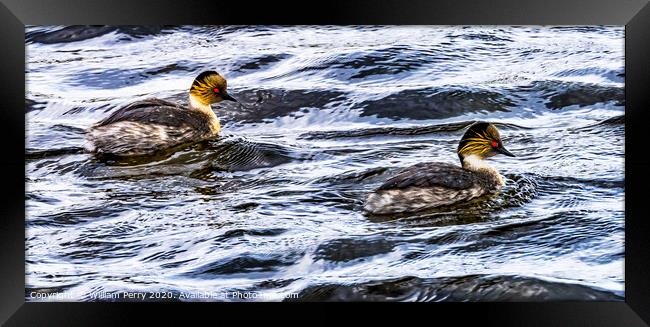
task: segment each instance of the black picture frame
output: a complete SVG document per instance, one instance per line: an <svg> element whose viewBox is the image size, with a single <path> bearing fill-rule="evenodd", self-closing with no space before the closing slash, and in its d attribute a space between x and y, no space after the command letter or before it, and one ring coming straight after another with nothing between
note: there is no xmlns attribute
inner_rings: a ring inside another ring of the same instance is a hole
<svg viewBox="0 0 650 327"><path fill-rule="evenodd" d="M0 322L16 326L113 324L130 321L130 314L145 313L163 319L179 307L170 304L148 303L129 304L119 303L45 303L25 302L25 160L25 113L24 109L25 83L25 25L124 24L133 25L170 24L355 24L500 25L625 25L625 133L625 302L471 303L436 303L398 306L402 309L426 311L426 315L441 322L451 318L458 323L477 319L481 324L539 326L577 325L586 326L647 326L650 321L650 257L649 224L645 212L645 186L650 180L646 171L650 166L643 143L646 138L650 103L650 5L644 0L623 1L609 0L581 0L415 1L352 1L306 2L270 1L255 3L244 1L131 1L69 0L65 1L3 0L0 10L0 38L5 49L0 52L0 111L4 141L0 164L2 168L0 243L3 255L0 264ZM303 304L271 304L273 313L289 306L288 312L310 308L323 319L335 319L339 306L319 309ZM234 304L180 304L186 310L205 310L219 316L221 322ZM386 315L388 311L372 309L364 312L364 316ZM236 304L240 308L252 312L259 310L259 304L252 309L246 304ZM286 318L275 313L275 318Z"/></svg>

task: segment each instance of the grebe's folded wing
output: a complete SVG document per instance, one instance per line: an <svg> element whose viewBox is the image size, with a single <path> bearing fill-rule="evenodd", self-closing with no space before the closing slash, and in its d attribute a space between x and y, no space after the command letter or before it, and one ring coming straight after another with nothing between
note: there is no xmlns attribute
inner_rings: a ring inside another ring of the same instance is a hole
<svg viewBox="0 0 650 327"><path fill-rule="evenodd" d="M188 110L177 104L164 100L154 98L137 101L129 104L115 111L111 115L97 123L96 127L112 124L118 122L126 121L161 125L174 127L191 126L196 126L205 124L205 117L200 116L203 114Z"/></svg>
<svg viewBox="0 0 650 327"><path fill-rule="evenodd" d="M398 174L390 178L376 190L404 189L410 187L418 187L422 188L433 187L442 187L454 189L466 189L472 187L477 181L478 177L474 174L466 170L461 167L445 163L433 162L435 163L420 163L401 170Z"/></svg>

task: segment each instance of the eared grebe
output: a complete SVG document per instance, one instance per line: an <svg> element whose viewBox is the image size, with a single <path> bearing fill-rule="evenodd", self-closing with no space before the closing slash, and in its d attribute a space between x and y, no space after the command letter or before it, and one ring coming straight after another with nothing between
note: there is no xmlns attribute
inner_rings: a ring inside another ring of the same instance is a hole
<svg viewBox="0 0 650 327"><path fill-rule="evenodd" d="M88 133L88 150L98 154L121 156L130 156L151 154L158 151L186 143L200 141L216 136L221 128L219 120L210 105L224 100L237 101L227 93L227 81L215 71L207 71L200 74L194 81L189 91L189 105L185 107L168 101L157 99L148 99L134 102L116 111L106 118L91 127Z"/></svg>
<svg viewBox="0 0 650 327"><path fill-rule="evenodd" d="M429 163L420 163L404 169L388 180L371 194L367 198L363 209L372 214L389 214L414 212L457 203L469 200L499 189L504 183L504 179L497 170L485 163L484 159L498 154L502 154L513 157L514 155L504 148L498 131L492 123L479 122L470 126L463 136L457 149L462 168L451 164L435 162Z"/></svg>

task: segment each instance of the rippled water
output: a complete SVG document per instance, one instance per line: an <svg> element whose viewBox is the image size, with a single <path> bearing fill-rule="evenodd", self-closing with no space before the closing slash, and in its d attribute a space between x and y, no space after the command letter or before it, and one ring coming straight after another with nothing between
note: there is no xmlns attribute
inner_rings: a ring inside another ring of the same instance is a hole
<svg viewBox="0 0 650 327"><path fill-rule="evenodd" d="M33 293L60 293L64 300L99 301L97 294L163 291L175 300L224 300L212 298L181 299L181 294L244 292L266 295L299 294L290 300L605 300L624 299L624 27L352 27L126 27L28 27L26 31L27 64L26 125L27 162L26 227L26 300L43 300ZM225 128L221 138L147 160L100 161L83 152L84 129L129 102L153 96L186 104L187 91L194 77L203 70L217 70L228 78L230 92L244 104L224 103L214 107ZM490 160L507 178L503 191L456 207L412 215L367 217L361 210L364 197L399 168L428 160L459 164L455 149L465 127L477 119L498 123L506 147L518 157L495 157ZM129 300L125 294L111 300ZM225 300L252 300L232 296Z"/></svg>

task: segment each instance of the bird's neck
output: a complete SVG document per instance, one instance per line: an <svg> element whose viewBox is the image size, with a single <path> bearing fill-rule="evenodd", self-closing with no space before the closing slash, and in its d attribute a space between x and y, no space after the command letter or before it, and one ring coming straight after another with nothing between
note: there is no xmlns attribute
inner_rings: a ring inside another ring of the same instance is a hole
<svg viewBox="0 0 650 327"><path fill-rule="evenodd" d="M207 116L210 121L210 126L212 130L215 134L219 132L221 127L219 120L214 111L212 110L211 105L204 102L196 96L190 93L189 98L189 106L190 110L196 111L202 113Z"/></svg>
<svg viewBox="0 0 650 327"><path fill-rule="evenodd" d="M465 169L488 177L494 179L499 186L503 186L505 183L502 176L496 169L489 165L480 157L476 155L469 155L462 158L462 167Z"/></svg>

